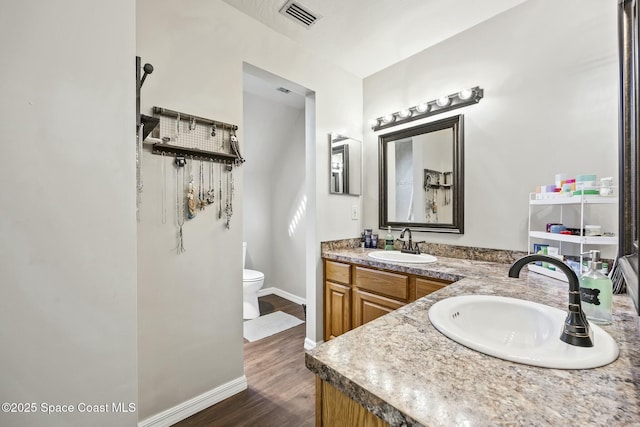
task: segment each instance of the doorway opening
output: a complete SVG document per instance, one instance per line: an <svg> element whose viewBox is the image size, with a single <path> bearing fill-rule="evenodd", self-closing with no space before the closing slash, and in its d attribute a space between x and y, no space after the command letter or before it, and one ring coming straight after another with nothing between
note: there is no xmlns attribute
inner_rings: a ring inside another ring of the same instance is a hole
<svg viewBox="0 0 640 427"><path fill-rule="evenodd" d="M257 296L274 295L301 306L306 323L306 332L315 327L316 305L315 284L316 280L315 261L316 252L315 215L315 95L311 90L244 62L243 67L243 156L248 160L243 167L243 240L247 245L244 268L261 272L264 276L264 283ZM274 308L266 305L270 299L259 297L260 315L272 313Z"/></svg>

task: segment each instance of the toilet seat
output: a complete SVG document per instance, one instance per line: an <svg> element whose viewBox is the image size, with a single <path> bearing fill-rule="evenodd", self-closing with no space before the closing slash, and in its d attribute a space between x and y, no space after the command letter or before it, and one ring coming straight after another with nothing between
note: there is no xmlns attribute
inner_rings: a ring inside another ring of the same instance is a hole
<svg viewBox="0 0 640 427"><path fill-rule="evenodd" d="M259 271L248 269L244 269L243 272L243 282L255 282L260 281L264 279L264 273L263 273Z"/></svg>

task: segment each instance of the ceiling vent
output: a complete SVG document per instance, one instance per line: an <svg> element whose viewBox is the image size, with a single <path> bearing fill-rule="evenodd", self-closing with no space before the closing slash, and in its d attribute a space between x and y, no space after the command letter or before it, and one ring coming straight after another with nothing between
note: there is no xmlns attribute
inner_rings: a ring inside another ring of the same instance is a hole
<svg viewBox="0 0 640 427"><path fill-rule="evenodd" d="M279 12L284 15L304 26L308 28L314 24L321 16L311 11L307 8L303 6L299 3L293 0L288 0L282 7Z"/></svg>

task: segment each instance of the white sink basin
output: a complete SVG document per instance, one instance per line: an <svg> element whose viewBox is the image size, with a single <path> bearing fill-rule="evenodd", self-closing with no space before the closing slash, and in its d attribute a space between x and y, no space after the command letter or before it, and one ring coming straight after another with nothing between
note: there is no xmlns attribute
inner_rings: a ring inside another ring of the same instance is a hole
<svg viewBox="0 0 640 427"><path fill-rule="evenodd" d="M400 251L375 251L369 253L368 256L378 260L393 262L414 263L429 263L437 261L437 258L431 255L425 254L417 254L403 253Z"/></svg>
<svg viewBox="0 0 640 427"><path fill-rule="evenodd" d="M595 347L578 347L562 342L560 338L567 313L559 309L528 301L506 297L482 295L468 295L447 298L436 303L429 309L429 318L434 327L449 338L472 349L498 358L540 367L562 369L582 369L595 368L611 363L618 357L619 351L617 344L607 332L590 322L592 340Z"/></svg>

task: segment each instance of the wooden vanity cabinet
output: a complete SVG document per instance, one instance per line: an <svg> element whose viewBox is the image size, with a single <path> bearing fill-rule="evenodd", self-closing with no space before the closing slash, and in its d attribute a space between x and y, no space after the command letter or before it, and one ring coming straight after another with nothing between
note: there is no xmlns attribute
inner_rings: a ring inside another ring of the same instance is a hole
<svg viewBox="0 0 640 427"><path fill-rule="evenodd" d="M452 282L439 279L417 277L415 281L415 293L414 300L421 298L446 286Z"/></svg>
<svg viewBox="0 0 640 427"><path fill-rule="evenodd" d="M327 341L348 331L384 315L439 289L451 283L447 281L380 269L324 259L324 330L323 339Z"/></svg>
<svg viewBox="0 0 640 427"><path fill-rule="evenodd" d="M406 303L397 301L390 298L377 295L355 288L353 290L353 304L354 306L353 321L352 327L355 328L375 319L391 312L405 305Z"/></svg>
<svg viewBox="0 0 640 427"><path fill-rule="evenodd" d="M394 310L401 307L410 301L410 278L406 274L376 270L366 267L355 266L355 278L353 290L353 316L352 327L355 328L370 321L389 313Z"/></svg>
<svg viewBox="0 0 640 427"><path fill-rule="evenodd" d="M348 264L325 260L324 265L324 326L323 339L327 341L352 329L351 324L351 272L352 266Z"/></svg>
<svg viewBox="0 0 640 427"><path fill-rule="evenodd" d="M363 427L389 427L390 425L380 418L374 415L361 405L333 386L316 376L316 427L356 426Z"/></svg>

